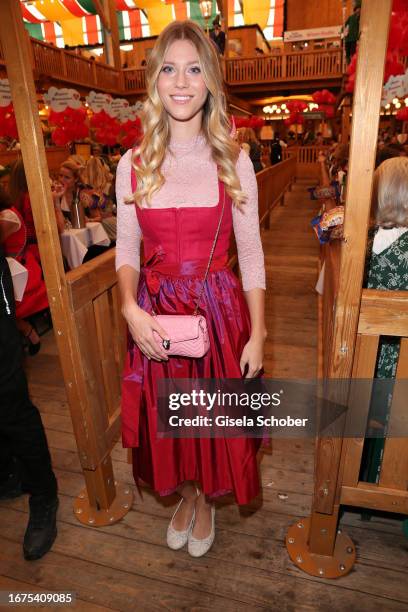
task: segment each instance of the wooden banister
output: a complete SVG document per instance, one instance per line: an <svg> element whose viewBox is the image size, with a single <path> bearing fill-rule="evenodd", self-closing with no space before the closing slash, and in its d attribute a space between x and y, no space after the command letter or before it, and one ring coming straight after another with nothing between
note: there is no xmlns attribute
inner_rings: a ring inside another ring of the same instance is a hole
<svg viewBox="0 0 408 612"><path fill-rule="evenodd" d="M408 336L408 291L387 291L368 289L363 289L358 326L358 333L369 335Z"/></svg>

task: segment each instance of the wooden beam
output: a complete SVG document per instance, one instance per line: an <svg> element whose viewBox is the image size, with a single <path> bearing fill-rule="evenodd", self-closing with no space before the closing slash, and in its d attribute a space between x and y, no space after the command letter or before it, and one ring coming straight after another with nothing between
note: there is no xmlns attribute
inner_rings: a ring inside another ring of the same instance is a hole
<svg viewBox="0 0 408 612"><path fill-rule="evenodd" d="M360 38L353 108L353 118L344 228L345 240L342 244L339 284L333 319L333 338L330 350L328 378L347 379L351 378L361 298L374 165L379 121L380 103L392 0L363 0L360 24ZM341 437L333 436L320 440L316 459L315 488L311 524L319 520L319 513L336 514L342 485L341 460L343 441ZM318 541L312 537L309 543L311 552L318 550ZM348 389L345 383L342 398L337 399L341 403L347 402Z"/></svg>
<svg viewBox="0 0 408 612"><path fill-rule="evenodd" d="M105 29L108 30L110 29L110 22L107 18L105 14L103 6L101 4L100 0L93 0L93 3L98 15L100 18L102 24Z"/></svg>
<svg viewBox="0 0 408 612"><path fill-rule="evenodd" d="M363 0L360 24L360 37L353 107L353 115L344 225L344 241L342 245L340 271L340 280L335 311L331 367L330 376L336 378L349 378L351 375L361 296L372 188L372 182L376 151L382 85L392 1L388 0Z"/></svg>
<svg viewBox="0 0 408 612"><path fill-rule="evenodd" d="M399 291L385 292L380 290L366 289L362 293L361 307L358 325L358 333L368 335L375 335L408 336L408 291Z"/></svg>
<svg viewBox="0 0 408 612"><path fill-rule="evenodd" d="M408 491L397 491L399 490L380 487L376 484L360 482L357 487L343 486L341 496L341 504L361 507L395 513L408 514Z"/></svg>
<svg viewBox="0 0 408 612"><path fill-rule="evenodd" d="M116 6L113 0L101 0L103 4L103 7L106 19L109 24L109 28L105 30L105 39L106 37L105 47L109 60L109 64L113 66L117 69L121 69L120 45L120 41L118 24L116 10Z"/></svg>
<svg viewBox="0 0 408 612"><path fill-rule="evenodd" d="M19 2L15 0L3 0L1 9L0 30L0 39L6 63L27 181L52 318L72 416L73 425L82 466L91 469L95 469L95 457L105 450L101 445L99 433L95 429L89 407L84 372L76 366L80 361L80 351L69 301L66 281L50 186L49 175L39 115L27 40L20 9Z"/></svg>

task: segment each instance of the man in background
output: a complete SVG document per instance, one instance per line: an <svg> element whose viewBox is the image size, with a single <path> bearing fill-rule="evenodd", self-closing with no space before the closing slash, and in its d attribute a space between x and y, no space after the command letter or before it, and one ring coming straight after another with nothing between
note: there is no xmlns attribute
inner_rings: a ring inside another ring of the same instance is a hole
<svg viewBox="0 0 408 612"><path fill-rule="evenodd" d="M225 47L225 41L226 39L225 34L222 30L218 15L213 21L213 29L210 34L210 38L214 43L220 55L224 55Z"/></svg>

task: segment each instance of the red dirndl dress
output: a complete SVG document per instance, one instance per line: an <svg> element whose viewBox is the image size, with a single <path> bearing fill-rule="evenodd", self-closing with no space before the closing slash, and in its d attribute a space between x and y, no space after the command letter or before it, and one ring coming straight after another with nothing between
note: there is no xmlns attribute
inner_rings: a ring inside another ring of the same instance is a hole
<svg viewBox="0 0 408 612"><path fill-rule="evenodd" d="M213 498L233 491L237 504L246 504L259 493L259 477L256 456L262 440L253 438L182 438L170 439L157 437L157 380L163 378L241 378L240 363L241 354L250 334L250 321L248 308L238 279L227 266L229 245L232 228L232 199L225 193L225 207L219 235L198 312L206 316L210 339L210 350L203 358L170 357L166 363L148 360L129 336L122 387L122 434L124 447L132 447L133 471L136 483L141 479L161 495L171 494L186 480L198 481L205 494ZM143 238L145 261L140 273L137 297L138 306L151 313L151 299L158 314L192 314L199 293L221 212L224 184L219 181L219 201L217 206L172 208L135 208Z"/></svg>
<svg viewBox="0 0 408 612"><path fill-rule="evenodd" d="M12 207L11 209L18 217L21 224L19 230L9 235L3 245L6 256L13 257L28 269L28 275L27 284L21 302L16 301L16 317L24 319L49 307L46 288L42 273L41 267L38 261L38 246L27 244L27 230L22 216L16 208Z"/></svg>

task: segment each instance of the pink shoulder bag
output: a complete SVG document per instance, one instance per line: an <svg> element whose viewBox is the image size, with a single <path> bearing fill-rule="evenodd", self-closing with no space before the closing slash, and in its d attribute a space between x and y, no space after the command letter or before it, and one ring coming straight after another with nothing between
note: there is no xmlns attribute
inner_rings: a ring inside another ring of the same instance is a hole
<svg viewBox="0 0 408 612"><path fill-rule="evenodd" d="M158 315L154 311L150 296L149 297L152 307L152 313L158 322L168 333L169 339L163 340L156 331L153 332L156 340L164 349L169 356L179 356L197 358L201 358L208 352L210 345L207 322L204 316L198 314L199 303L204 289L220 229L225 205L225 189L224 192L222 209L210 255L200 292L197 299L194 311L192 315Z"/></svg>

